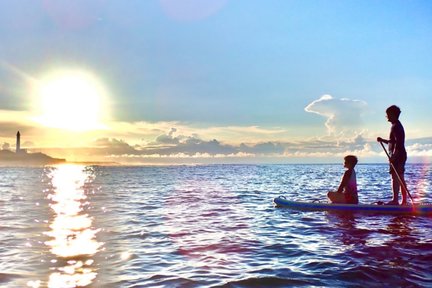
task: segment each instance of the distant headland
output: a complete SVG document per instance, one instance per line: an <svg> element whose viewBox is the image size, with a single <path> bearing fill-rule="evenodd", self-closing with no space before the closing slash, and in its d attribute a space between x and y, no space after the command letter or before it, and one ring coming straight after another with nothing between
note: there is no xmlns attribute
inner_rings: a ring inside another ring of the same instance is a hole
<svg viewBox="0 0 432 288"><path fill-rule="evenodd" d="M21 135L18 130L16 137L16 150L15 152L8 150L0 150L0 165L31 165L29 166L38 165L46 165L64 163L66 162L66 159L53 158L45 154L41 153L31 153L27 152L27 149L21 149Z"/></svg>

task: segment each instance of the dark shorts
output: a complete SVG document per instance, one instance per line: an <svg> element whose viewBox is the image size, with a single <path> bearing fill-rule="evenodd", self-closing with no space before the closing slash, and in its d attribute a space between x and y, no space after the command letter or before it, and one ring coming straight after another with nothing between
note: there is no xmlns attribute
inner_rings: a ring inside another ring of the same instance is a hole
<svg viewBox="0 0 432 288"><path fill-rule="evenodd" d="M405 155L397 159L393 160L392 163L394 167L399 174L400 175L404 173L405 171L405 164L407 160L407 156ZM389 173L391 174L395 172L393 170L390 164L389 170L390 168Z"/></svg>

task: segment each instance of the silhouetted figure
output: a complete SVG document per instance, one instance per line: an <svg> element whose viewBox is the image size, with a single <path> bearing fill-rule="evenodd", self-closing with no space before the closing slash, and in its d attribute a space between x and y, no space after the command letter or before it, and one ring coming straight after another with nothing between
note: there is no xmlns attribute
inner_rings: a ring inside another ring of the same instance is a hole
<svg viewBox="0 0 432 288"><path fill-rule="evenodd" d="M393 199L386 204L391 205L398 205L399 203L398 198L399 194L399 190L401 190L402 197L402 205L407 204L407 192L405 189L406 185L404 177L405 168L405 164L407 159L407 153L405 147L405 134L404 129L399 119L401 111L399 107L395 105L393 105L387 108L386 112L388 120L392 125L390 131L389 140L378 137L376 141L388 144L389 153L390 157L390 171L392 182ZM401 189L401 185L400 181L402 182L403 188ZM391 164L393 164L394 169L392 169Z"/></svg>
<svg viewBox="0 0 432 288"><path fill-rule="evenodd" d="M331 191L327 193L328 198L332 203L339 204L358 204L358 198L356 177L356 173L354 168L358 161L357 157L353 155L349 155L344 157L344 166L346 169L342 178L339 186L337 191Z"/></svg>
<svg viewBox="0 0 432 288"><path fill-rule="evenodd" d="M16 137L16 152L17 154L21 152L20 143L20 133L18 130Z"/></svg>

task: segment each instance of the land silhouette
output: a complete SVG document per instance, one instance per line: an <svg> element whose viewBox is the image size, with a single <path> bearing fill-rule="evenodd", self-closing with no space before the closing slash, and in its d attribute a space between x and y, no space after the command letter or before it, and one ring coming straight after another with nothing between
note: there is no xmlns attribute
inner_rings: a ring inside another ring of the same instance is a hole
<svg viewBox="0 0 432 288"><path fill-rule="evenodd" d="M2 150L0 150L0 166L39 166L60 164L64 163L71 164L89 165L106 166L115 166L122 165L116 162L94 161L74 161L70 162L63 158L54 158L46 154L39 152L29 152L25 149L21 148L21 135L19 130L16 135L16 141L15 152L10 149L9 144L4 146Z"/></svg>
<svg viewBox="0 0 432 288"><path fill-rule="evenodd" d="M21 149L21 135L18 130L16 137L16 151L14 152L8 149L0 150L0 165L4 166L5 165L17 165L22 166L22 165L26 166L27 165L31 166L38 165L44 165L64 163L66 162L66 159L56 158L51 157L45 154L39 152L35 153L30 153L25 149Z"/></svg>
<svg viewBox="0 0 432 288"><path fill-rule="evenodd" d="M67 159L54 158L40 152L36 153L32 153L24 152L18 153L8 150L0 150L0 165L43 165L54 164L65 163Z"/></svg>

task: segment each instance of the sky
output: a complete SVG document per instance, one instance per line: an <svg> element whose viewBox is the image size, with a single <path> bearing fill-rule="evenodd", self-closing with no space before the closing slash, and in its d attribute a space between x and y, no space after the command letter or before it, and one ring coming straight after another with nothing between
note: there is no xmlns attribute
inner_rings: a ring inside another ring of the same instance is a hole
<svg viewBox="0 0 432 288"><path fill-rule="evenodd" d="M431 161L432 157L431 103L432 99L432 1L367 0L363 1L277 0L145 0L75 0L0 0L0 141L3 149L15 150L15 132L21 131L21 146L31 152L40 152L72 161L104 161L131 164L256 163L340 163L346 154L357 154L360 163L385 162L387 157L375 139L379 136L387 139L391 127L385 117L385 109L394 103L403 110L400 119L405 128L409 162Z"/></svg>

